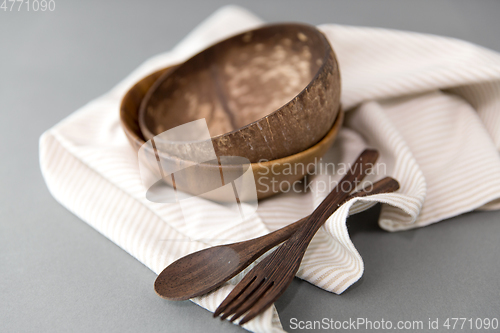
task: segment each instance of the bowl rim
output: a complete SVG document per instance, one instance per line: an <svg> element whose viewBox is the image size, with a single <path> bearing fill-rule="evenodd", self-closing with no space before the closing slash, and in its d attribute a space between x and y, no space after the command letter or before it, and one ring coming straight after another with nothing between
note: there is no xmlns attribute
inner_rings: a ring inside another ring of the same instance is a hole
<svg viewBox="0 0 500 333"><path fill-rule="evenodd" d="M165 80L187 62L209 49L233 39L241 38L248 34L263 30L291 26L298 27L309 30L315 33L319 36L325 51L322 58L322 63L314 75L305 87L292 98L277 109L262 117L252 122L234 130L211 137L212 140L217 140L226 136L230 137L235 135L240 131L256 125L259 122L279 112L293 101L303 95L307 93L308 89L317 81L319 76L324 71L330 52L333 56L333 63L338 65L337 57L326 36L318 29L314 26L309 24L303 23L286 22L282 23L265 24L253 29L248 30L226 38L208 46L187 59L183 62L169 68L162 73L148 90L141 101L138 111L138 125L143 133L145 128L152 137L155 136L145 124L146 100L150 99L153 94ZM338 70L339 80L339 89L341 89L341 77Z"/></svg>

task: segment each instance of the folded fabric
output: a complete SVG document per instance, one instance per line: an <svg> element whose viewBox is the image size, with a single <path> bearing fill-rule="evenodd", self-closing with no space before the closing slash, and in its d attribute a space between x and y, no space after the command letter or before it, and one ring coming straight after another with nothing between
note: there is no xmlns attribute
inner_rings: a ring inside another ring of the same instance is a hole
<svg viewBox="0 0 500 333"><path fill-rule="evenodd" d="M378 202L383 203L379 223L382 228L392 231L421 227L475 209L500 209L500 114L500 55L469 43L449 38L381 29L351 27L329 24L319 26L331 43L339 61L342 79L342 103L347 113L344 127L324 160L349 164L367 146L377 148L381 152L380 165L384 166L383 174L396 178L402 186L398 193L376 195L347 202L330 218L316 236L307 251L297 276L331 292L340 294L363 275L363 261L349 237L345 222L348 215L366 208ZM126 139L119 122L119 105L124 93L138 80L156 70L182 61L209 45L228 36L263 24L260 20L244 9L232 6L220 9L198 27L170 52L149 59L108 93L89 103L44 133L40 139L40 163L44 178L51 193L60 203L157 273L179 257L214 244L256 237L284 226L310 213L327 194L328 190L317 185L322 181L331 181L332 173L322 173L313 177L308 192L280 194L258 204L258 216L245 220L236 228L229 227L222 210L215 204L202 199L190 207L153 203L144 199L145 188L141 182L136 155ZM282 328L276 311L273 307L243 327L257 332L281 332ZM193 301L212 312L238 281L240 275L221 288ZM187 225L182 222L183 209L200 222Z"/></svg>

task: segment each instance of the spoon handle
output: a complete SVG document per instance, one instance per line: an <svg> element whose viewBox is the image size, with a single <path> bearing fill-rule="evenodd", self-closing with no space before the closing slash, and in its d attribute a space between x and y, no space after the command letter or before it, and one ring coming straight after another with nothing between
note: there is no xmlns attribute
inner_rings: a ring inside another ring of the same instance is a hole
<svg viewBox="0 0 500 333"><path fill-rule="evenodd" d="M365 149L359 156L348 172L337 185L313 212L303 224L300 230L293 234L289 240L292 243L300 243L299 247L304 251L318 230L329 217L336 211L349 195L349 194L369 172L375 163L378 157L378 152L375 150Z"/></svg>

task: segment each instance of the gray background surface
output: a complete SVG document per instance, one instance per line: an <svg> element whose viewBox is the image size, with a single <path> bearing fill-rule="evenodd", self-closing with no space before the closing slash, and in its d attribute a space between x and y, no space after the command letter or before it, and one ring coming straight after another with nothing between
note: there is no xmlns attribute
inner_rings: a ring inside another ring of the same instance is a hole
<svg viewBox="0 0 500 333"><path fill-rule="evenodd" d="M38 161L38 139L41 133L92 99L104 93L147 58L170 49L201 21L227 2L223 1L185 1L181 2L149 1L56 1L56 10L52 12L0 11L0 154L0 332L243 332L238 326L211 319L211 313L189 302L168 302L156 296L153 290L155 274L57 203L50 195L41 176ZM372 320L423 320L426 326L429 318L443 320L449 317L482 318L500 317L500 245L500 212L473 212L421 229L391 234L380 230L376 224L378 208L349 218L348 224L353 241L365 261L366 268L364 277L341 296L328 293L297 279L276 304L285 329L290 328L290 319L307 320L365 318ZM437 34L460 38L500 51L500 1L370 1L259 1L240 4L267 21L302 21L314 24L329 23L383 27Z"/></svg>

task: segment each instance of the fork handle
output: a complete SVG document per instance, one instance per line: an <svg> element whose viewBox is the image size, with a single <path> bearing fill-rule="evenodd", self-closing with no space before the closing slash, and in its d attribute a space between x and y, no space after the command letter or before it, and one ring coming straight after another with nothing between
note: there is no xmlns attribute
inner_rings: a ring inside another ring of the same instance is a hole
<svg viewBox="0 0 500 333"><path fill-rule="evenodd" d="M255 252L257 257L259 257L270 249L288 239L298 230L303 227L309 216L309 215L301 219L282 228L260 237L253 240L253 242L245 241L238 243L249 252ZM354 198L363 197L383 193L388 193L396 191L399 189L399 183L394 178L386 177L373 183L370 189L362 189L348 196L345 201L346 202Z"/></svg>
<svg viewBox="0 0 500 333"><path fill-rule="evenodd" d="M349 195L349 194L355 187L357 182L361 181L368 173L375 163L379 155L376 150L366 149L361 153L348 172L337 185L313 212L308 218L289 240L291 242L301 243L304 251L316 233L326 220L336 211Z"/></svg>

